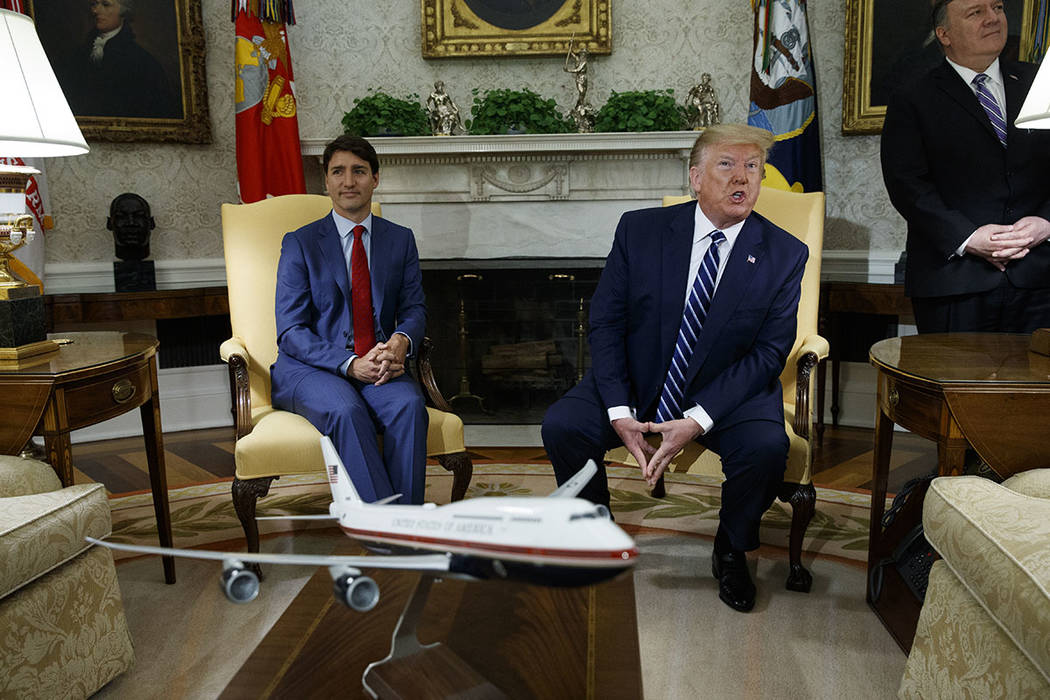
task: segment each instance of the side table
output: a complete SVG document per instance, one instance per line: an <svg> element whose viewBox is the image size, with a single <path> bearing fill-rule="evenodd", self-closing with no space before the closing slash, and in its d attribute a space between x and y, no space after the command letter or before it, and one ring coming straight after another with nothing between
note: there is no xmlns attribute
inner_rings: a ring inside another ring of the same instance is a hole
<svg viewBox="0 0 1050 700"><path fill-rule="evenodd" d="M156 352L158 345L156 338L145 334L105 331L50 334L49 338L61 343L58 351L16 362L0 362L0 394L5 397L6 418L0 425L0 454L17 454L34 434L43 436L49 460L64 486L73 485L74 479L70 432L120 415L138 407L141 415L150 480L161 546L172 547L173 543L167 488L158 387ZM165 582L175 583L174 558L162 557Z"/></svg>

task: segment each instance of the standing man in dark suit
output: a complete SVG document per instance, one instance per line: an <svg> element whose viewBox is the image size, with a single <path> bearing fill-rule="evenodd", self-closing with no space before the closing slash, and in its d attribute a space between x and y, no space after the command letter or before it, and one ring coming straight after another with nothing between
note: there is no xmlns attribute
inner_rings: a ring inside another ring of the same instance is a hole
<svg viewBox="0 0 1050 700"><path fill-rule="evenodd" d="M800 241L752 211L759 193L767 153L775 139L768 131L744 125L726 124L709 127L697 140L690 157L689 179L698 202L629 212L622 216L591 306L589 339L593 366L580 383L549 409L542 426L543 442L561 484L591 459L600 465L607 449L623 444L637 460L647 480L653 485L683 446L693 439L721 456L725 479L713 563L722 601L742 612L752 609L756 592L747 568L745 551L757 549L760 518L775 498L785 470L788 450L779 377L795 339L797 306L808 249ZM580 496L608 506L610 497L605 470L601 468ZM659 436L660 448L652 448L643 438L650 432Z"/></svg>
<svg viewBox="0 0 1050 700"><path fill-rule="evenodd" d="M323 156L327 190L334 206L331 214L284 236L277 274L276 326L279 355L271 369L273 406L305 416L321 433L331 437L360 496L370 502L400 493L402 503L418 504L423 502L427 414L419 384L404 373L405 358L422 342L426 315L416 243L410 230L371 214L372 193L379 181L379 162L374 148L362 138L342 135L326 146ZM377 431L383 434L382 455L377 443Z"/></svg>
<svg viewBox="0 0 1050 700"><path fill-rule="evenodd" d="M892 203L908 223L905 292L911 297L919 332L1001 331L1026 333L1050 323L1050 221L1050 131L1017 129L1013 124L1036 74L1037 66L999 59L1008 35L1002 0L935 0L932 13L935 32L946 57L936 68L898 90L887 109L881 144L883 177Z"/></svg>

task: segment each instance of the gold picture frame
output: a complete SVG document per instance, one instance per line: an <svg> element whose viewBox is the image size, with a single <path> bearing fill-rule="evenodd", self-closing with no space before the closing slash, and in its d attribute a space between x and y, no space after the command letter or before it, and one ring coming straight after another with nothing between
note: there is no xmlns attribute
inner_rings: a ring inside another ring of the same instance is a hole
<svg viewBox="0 0 1050 700"><path fill-rule="evenodd" d="M886 108L884 96L896 77L926 69L939 62L942 54L936 40L929 41L929 3L905 0L846 0L845 46L843 79L842 134L881 134ZM1037 8L1035 0L1025 0L1021 3L1007 1L1006 8L1011 33L1004 54L1012 57L1029 55L1032 49Z"/></svg>
<svg viewBox="0 0 1050 700"><path fill-rule="evenodd" d="M584 47L592 54L611 54L611 0L421 0L422 56L426 58L476 57L481 56L564 56L573 40L577 48Z"/></svg>
<svg viewBox="0 0 1050 700"><path fill-rule="evenodd" d="M167 142L201 144L212 142L205 73L205 43L200 0L157 0L135 2L134 14L123 18L123 28L100 48L110 52L109 62L102 68L104 59L91 56L94 44L105 18L95 19L89 0L30 0L28 9L35 22L39 36L86 140L125 142Z"/></svg>

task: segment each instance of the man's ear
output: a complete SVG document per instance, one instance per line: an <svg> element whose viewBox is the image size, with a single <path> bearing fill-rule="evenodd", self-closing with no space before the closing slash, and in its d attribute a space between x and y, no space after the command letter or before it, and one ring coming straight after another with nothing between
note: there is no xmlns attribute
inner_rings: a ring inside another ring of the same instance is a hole
<svg viewBox="0 0 1050 700"><path fill-rule="evenodd" d="M106 229L112 231L113 229L112 219L111 217L107 217L106 224Z"/></svg>
<svg viewBox="0 0 1050 700"><path fill-rule="evenodd" d="M152 230L155 228L155 221L154 219L151 215L149 218L149 229Z"/></svg>
<svg viewBox="0 0 1050 700"><path fill-rule="evenodd" d="M935 34L938 40L942 46L950 46L950 39L948 38L946 29L943 26L934 28Z"/></svg>

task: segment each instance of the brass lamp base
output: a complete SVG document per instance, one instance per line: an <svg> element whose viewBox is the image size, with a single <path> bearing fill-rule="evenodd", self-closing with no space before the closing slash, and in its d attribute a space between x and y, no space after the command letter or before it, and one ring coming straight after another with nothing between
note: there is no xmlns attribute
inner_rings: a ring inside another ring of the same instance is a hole
<svg viewBox="0 0 1050 700"><path fill-rule="evenodd" d="M36 287L0 287L0 362L18 361L58 349L58 345L46 338L46 318L43 298Z"/></svg>

